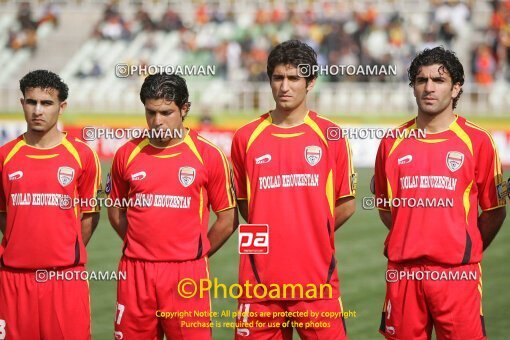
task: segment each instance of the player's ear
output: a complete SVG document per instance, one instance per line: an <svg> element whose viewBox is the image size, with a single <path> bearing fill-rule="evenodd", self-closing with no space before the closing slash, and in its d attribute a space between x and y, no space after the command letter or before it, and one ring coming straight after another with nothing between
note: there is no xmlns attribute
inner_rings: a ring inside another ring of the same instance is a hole
<svg viewBox="0 0 510 340"><path fill-rule="evenodd" d="M459 83L457 83L453 85L452 90L452 98L456 98L458 95L461 89L461 84Z"/></svg>
<svg viewBox="0 0 510 340"><path fill-rule="evenodd" d="M313 88L316 82L316 78L314 78L310 80L309 81L307 85L307 92L311 91Z"/></svg>
<svg viewBox="0 0 510 340"><path fill-rule="evenodd" d="M62 101L59 105L60 106L59 113L60 114L62 114L65 109L66 109L67 105L67 100L64 100L66 101Z"/></svg>
<svg viewBox="0 0 510 340"><path fill-rule="evenodd" d="M24 104L24 98L22 97L20 97L20 102L23 107Z"/></svg>
<svg viewBox="0 0 510 340"><path fill-rule="evenodd" d="M180 111L181 111L181 115L183 121L184 120L186 116L187 116L191 106L191 102L187 102L185 103L184 103Z"/></svg>

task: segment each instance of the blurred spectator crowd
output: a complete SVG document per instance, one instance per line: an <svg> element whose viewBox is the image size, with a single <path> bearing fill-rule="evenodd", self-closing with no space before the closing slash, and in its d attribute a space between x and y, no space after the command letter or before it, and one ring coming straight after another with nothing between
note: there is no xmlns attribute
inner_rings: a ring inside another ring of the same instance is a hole
<svg viewBox="0 0 510 340"><path fill-rule="evenodd" d="M32 10L31 3L27 2L20 2L15 23L8 31L8 35L7 46L15 51L23 48L27 48L34 52L37 47L37 31L40 26L45 23L51 23L54 27L58 27L60 11L58 6L53 3L49 3L43 6L41 11L35 17Z"/></svg>
<svg viewBox="0 0 510 340"><path fill-rule="evenodd" d="M490 16L480 25L474 25L474 8L477 1L441 0L427 0L426 11L403 10L399 1L388 1L383 9L370 2L310 2L306 5L279 5L275 2L246 4L245 8L203 2L193 5L191 12L184 13L177 5L169 5L165 11L149 11L141 5L121 11L115 3L105 5L101 18L96 24L93 31L93 38L117 41L131 41L143 32L146 37L145 47L150 51L156 48L153 36L156 32L176 32L179 37L180 52L187 56L187 61L205 64L216 64L216 75L232 80L265 81L267 56L271 47L282 41L295 38L307 42L318 52L319 65L396 65L399 75L363 76L332 75L321 77L322 81L337 82L353 81L362 82L398 82L407 81L405 69L416 53L426 48L441 45L454 50L463 62L469 79L483 85L489 85L498 80L510 81L510 0L497 0L486 2ZM18 27L10 33L9 45L15 49L36 46L35 30L43 21L50 21L58 25L59 10L49 3L37 20L33 20L30 5L22 4L18 14ZM96 67L91 66L91 72L83 76L97 76L102 73L96 61ZM150 63L150 52L147 59L138 62Z"/></svg>

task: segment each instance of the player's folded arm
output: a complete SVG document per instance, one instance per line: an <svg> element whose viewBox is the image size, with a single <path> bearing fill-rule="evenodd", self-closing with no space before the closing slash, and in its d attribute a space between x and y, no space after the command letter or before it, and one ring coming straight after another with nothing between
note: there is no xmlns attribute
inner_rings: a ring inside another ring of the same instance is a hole
<svg viewBox="0 0 510 340"><path fill-rule="evenodd" d="M335 231L339 228L353 215L356 209L356 201L354 195L348 195L337 200L334 211L335 213Z"/></svg>

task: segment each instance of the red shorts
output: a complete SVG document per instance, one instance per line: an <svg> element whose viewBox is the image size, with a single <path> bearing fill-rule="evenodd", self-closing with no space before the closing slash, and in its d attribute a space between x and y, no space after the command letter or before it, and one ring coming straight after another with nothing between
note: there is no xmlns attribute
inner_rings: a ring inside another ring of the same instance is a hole
<svg viewBox="0 0 510 340"><path fill-rule="evenodd" d="M116 338L125 340L136 339L163 339L163 334L169 339L211 339L210 315L211 307L209 294L204 294L201 299L197 293L193 298L183 298L178 291L179 282L183 279L190 279L199 284L200 279L209 279L207 257L192 261L176 262L160 262L144 261L124 257L120 260L119 271L125 273L126 280L118 280L117 301L117 307L114 324ZM184 290L188 292L193 291L193 287L185 286Z"/></svg>
<svg viewBox="0 0 510 340"><path fill-rule="evenodd" d="M54 275L50 280L48 273L11 269L3 267L0 271L0 339L91 339L90 318L89 292L88 281L79 279L66 280ZM84 266L78 266L59 271L57 273L69 271L84 271Z"/></svg>
<svg viewBox="0 0 510 340"><path fill-rule="evenodd" d="M347 339L345 321L342 315L343 310L341 300L340 299L285 301L277 300L248 303L240 303L236 323L240 325L249 327L236 328L235 339L255 339L259 340L270 339L274 340L283 339L292 339L293 329L294 327L302 339ZM263 312L267 315L262 316ZM315 315L311 315L312 311Z"/></svg>
<svg viewBox="0 0 510 340"><path fill-rule="evenodd" d="M381 320L380 331L387 339L430 339L433 326L435 330L437 339L486 339L485 330L481 301L482 291L481 264L472 264L453 266L419 263L403 265L389 262L386 276L387 286L387 291Z"/></svg>

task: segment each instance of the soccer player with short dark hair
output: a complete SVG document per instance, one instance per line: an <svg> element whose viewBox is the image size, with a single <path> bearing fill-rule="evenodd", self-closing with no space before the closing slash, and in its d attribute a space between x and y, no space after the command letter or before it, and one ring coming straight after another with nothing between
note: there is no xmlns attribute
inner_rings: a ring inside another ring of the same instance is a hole
<svg viewBox="0 0 510 340"><path fill-rule="evenodd" d="M90 322L89 289L87 281L78 278L66 280L53 275L68 271L83 271L87 258L85 247L98 223L99 211L92 203L100 186L101 173L97 154L80 139L72 138L57 128L58 119L67 106L68 87L57 74L44 70L36 70L25 75L20 81L20 89L24 97L20 99L27 125L27 132L0 148L0 228L3 234L0 250L0 339L91 339ZM73 202L78 198L83 203L74 207Z"/></svg>
<svg viewBox="0 0 510 340"><path fill-rule="evenodd" d="M482 303L482 254L497 234L506 216L506 186L502 176L502 168L493 139L488 132L453 112L462 93L464 74L462 65L453 52L437 47L424 50L412 62L408 72L418 109L417 117L397 128L401 130L425 129L426 138L384 138L381 142L375 163L375 192L381 219L390 231L385 242L385 255L388 259L387 290L379 332L389 339L430 339L433 327L438 339L486 339ZM401 204L413 201L421 204ZM392 204L397 198L400 204Z"/></svg>
<svg viewBox="0 0 510 340"><path fill-rule="evenodd" d="M292 337L293 327L282 327L286 321L303 322L303 327L295 327L302 338L339 339L347 338L343 318L311 317L310 311L342 312L335 252L334 233L354 212L355 177L348 141L342 137L337 140L328 139L328 129L338 129L337 125L308 109L306 101L307 95L314 87L317 75L313 67L317 65L316 53L309 45L293 39L276 45L268 57L267 71L276 108L270 111L239 129L234 136L232 148L236 190L241 215L251 224L268 224L269 252L265 254L241 254L239 274L239 284L265 285L268 289L277 285L282 293L277 297L256 297L255 291L245 293L239 300L239 306L241 327L236 328L236 339L288 339ZM331 285L331 294L313 296L293 295L285 288L290 285L304 288L312 286ZM270 317L262 317L260 313L269 313ZM277 313L282 316L273 318L273 313ZM254 326L257 320L261 326Z"/></svg>
<svg viewBox="0 0 510 340"><path fill-rule="evenodd" d="M184 279L193 279L198 286L201 279L209 279L208 257L221 247L237 226L236 204L231 183L231 173L227 159L219 148L192 130L184 128L183 122L190 108L188 90L185 80L178 75L156 74L147 77L141 87L140 98L144 106L147 123L153 135L129 141L117 151L112 165L110 197L114 200L127 199L132 205L109 208L109 218L112 225L124 242L123 255L118 270L126 273L126 280L118 281L117 300L117 311L114 324L116 339L162 339L164 334L169 339L211 339L210 316L194 316L195 311L209 313L211 308L209 295L186 298L178 291L179 282ZM158 319L158 315L169 312L183 312L183 317L164 318ZM216 215L216 220L208 231L210 208Z"/></svg>

